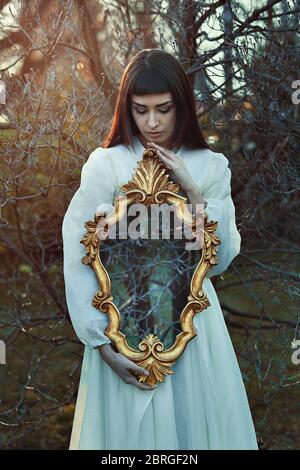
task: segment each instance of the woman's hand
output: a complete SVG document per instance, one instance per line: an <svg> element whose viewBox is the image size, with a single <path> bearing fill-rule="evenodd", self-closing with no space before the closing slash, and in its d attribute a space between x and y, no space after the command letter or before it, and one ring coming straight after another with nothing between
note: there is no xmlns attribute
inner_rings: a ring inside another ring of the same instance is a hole
<svg viewBox="0 0 300 470"><path fill-rule="evenodd" d="M166 167L171 170L170 175L174 181L178 183L181 187L187 194L188 200L192 205L192 213L197 215L198 209L201 216L203 209L203 205L206 208L207 203L204 199L201 192L195 183L192 177L188 171L182 158L169 150L153 142L148 142L149 146L154 147L157 151L157 155L159 156ZM197 207L197 203L201 207Z"/></svg>
<svg viewBox="0 0 300 470"><path fill-rule="evenodd" d="M110 344L104 344L98 348L102 358L117 374L125 383L133 385L142 390L152 390L158 387L157 385L151 386L141 382L139 382L137 378L134 374L145 375L149 375L149 372L145 369L139 366L132 361L131 361L121 354L117 352L116 353Z"/></svg>
<svg viewBox="0 0 300 470"><path fill-rule="evenodd" d="M194 190L195 186L196 186L191 175L188 171L184 162L183 158L169 150L153 142L148 142L148 145L156 149L158 155L166 167L171 170L170 175L174 181L180 185L184 191L188 192Z"/></svg>

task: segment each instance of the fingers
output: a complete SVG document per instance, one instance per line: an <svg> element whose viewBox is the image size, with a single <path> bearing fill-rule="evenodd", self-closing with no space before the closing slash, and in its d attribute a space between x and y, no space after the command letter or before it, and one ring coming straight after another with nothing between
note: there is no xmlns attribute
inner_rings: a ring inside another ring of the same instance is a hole
<svg viewBox="0 0 300 470"><path fill-rule="evenodd" d="M129 384L133 385L138 388L142 390L152 390L157 388L157 385L150 386L150 385L140 382L135 378L133 376L126 382Z"/></svg>
<svg viewBox="0 0 300 470"><path fill-rule="evenodd" d="M159 156L163 161L167 167L167 168L171 169L170 160L170 158L169 158L163 154L160 150L157 150L157 153Z"/></svg>
<svg viewBox="0 0 300 470"><path fill-rule="evenodd" d="M158 150L157 149L157 154L162 162L165 166L168 169L172 170L172 166L170 158L169 158L164 155Z"/></svg>
<svg viewBox="0 0 300 470"><path fill-rule="evenodd" d="M132 370L133 372L141 375L147 375L147 376L149 375L149 371L148 370L136 365L132 368Z"/></svg>
<svg viewBox="0 0 300 470"><path fill-rule="evenodd" d="M133 374L134 378L137 375L144 375L149 376L149 371L139 366L135 365L134 365L128 369L131 374Z"/></svg>
<svg viewBox="0 0 300 470"><path fill-rule="evenodd" d="M137 381L136 384L133 384L138 388L142 390L153 390L157 388L157 385L149 386L151 385L144 384Z"/></svg>
<svg viewBox="0 0 300 470"><path fill-rule="evenodd" d="M128 384L129 383L135 386L140 389L145 390L152 390L158 387L156 385L151 386L149 385L141 382L132 374L136 374L149 376L149 372L148 370L134 364L132 368L130 369L132 373L131 378L130 376Z"/></svg>
<svg viewBox="0 0 300 470"><path fill-rule="evenodd" d="M174 155L173 154L170 150L166 149L163 147L153 142L148 142L150 145L157 149L157 152L165 157L170 160L174 159Z"/></svg>
<svg viewBox="0 0 300 470"><path fill-rule="evenodd" d="M142 390L152 390L158 387L156 385L151 386L145 383L139 381L135 374L149 376L149 371L142 367L137 365L135 362L131 361L120 353L115 353L112 355L104 355L104 358L108 359L107 363L119 376L126 384L130 384Z"/></svg>
<svg viewBox="0 0 300 470"><path fill-rule="evenodd" d="M172 170L176 160L177 156L174 155L171 151L152 142L148 142L151 146L155 148L157 152L157 154L164 164L167 169Z"/></svg>

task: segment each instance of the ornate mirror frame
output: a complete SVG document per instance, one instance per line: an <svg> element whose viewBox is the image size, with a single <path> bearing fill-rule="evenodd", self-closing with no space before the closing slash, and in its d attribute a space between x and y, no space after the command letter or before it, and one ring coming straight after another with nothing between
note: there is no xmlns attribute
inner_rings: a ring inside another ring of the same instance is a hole
<svg viewBox="0 0 300 470"><path fill-rule="evenodd" d="M171 368L177 359L184 351L188 342L197 335L193 326L193 318L195 314L201 312L211 304L202 289L203 278L212 266L218 263L216 253L221 242L215 233L217 226L217 222L207 220L207 213L203 210L204 222L202 229L203 242L201 258L194 271L190 284L190 293L187 298L187 302L180 315L180 324L181 332L177 334L174 344L167 350L157 335L149 334L139 343L139 350L130 347L124 334L120 331L121 317L118 308L114 303L111 288L111 281L107 272L101 261L100 254L100 240L98 234L102 236L99 231L98 221L104 217L95 214L94 221L89 220L85 224L86 232L81 242L84 246L86 254L80 261L94 270L98 279L100 288L96 293L91 304L100 311L108 314L109 322L104 334L112 341L118 351L123 355L149 371L149 376L137 375L139 381L152 385L165 380L165 375L175 373ZM168 170L156 154L156 149L148 148L143 151L143 159L139 162L131 180L120 187L123 194L116 197L114 209L105 219L106 224L103 230L107 232L107 226L113 226L122 218L130 204L138 202L147 206L153 203L157 204L168 203L176 207L177 216L196 233L196 219L188 210L186 204L187 199L177 194L181 187L170 179Z"/></svg>

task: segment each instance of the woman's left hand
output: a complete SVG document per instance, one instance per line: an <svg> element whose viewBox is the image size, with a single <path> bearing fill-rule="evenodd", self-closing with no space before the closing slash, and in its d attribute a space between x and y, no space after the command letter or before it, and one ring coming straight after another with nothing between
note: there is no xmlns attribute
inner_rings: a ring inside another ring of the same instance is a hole
<svg viewBox="0 0 300 470"><path fill-rule="evenodd" d="M192 190L195 184L190 174L187 169L182 157L163 147L153 142L148 142L149 147L153 147L157 150L157 154L167 168L171 170L170 175L174 181L180 185L184 191L188 191Z"/></svg>

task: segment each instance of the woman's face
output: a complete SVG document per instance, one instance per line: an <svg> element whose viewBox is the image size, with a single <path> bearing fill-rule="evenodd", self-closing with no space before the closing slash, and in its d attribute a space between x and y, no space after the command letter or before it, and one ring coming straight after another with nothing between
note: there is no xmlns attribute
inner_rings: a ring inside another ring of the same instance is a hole
<svg viewBox="0 0 300 470"><path fill-rule="evenodd" d="M152 141L164 147L172 149L173 147L171 140L171 136L175 126L176 118L176 113L175 104L171 92L165 92L167 93L142 95L132 95L131 100L131 110L133 118L139 131L139 137L143 145L147 147L147 142ZM150 134L157 131L157 134Z"/></svg>

